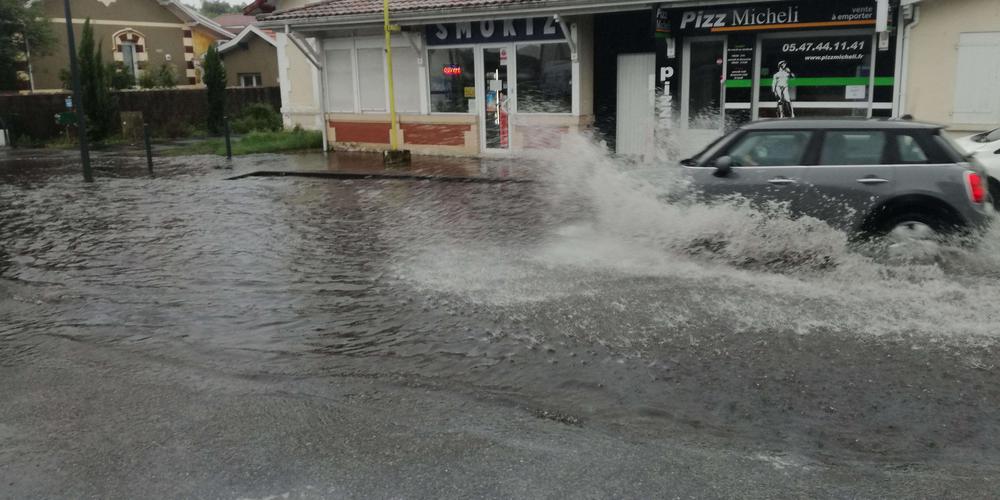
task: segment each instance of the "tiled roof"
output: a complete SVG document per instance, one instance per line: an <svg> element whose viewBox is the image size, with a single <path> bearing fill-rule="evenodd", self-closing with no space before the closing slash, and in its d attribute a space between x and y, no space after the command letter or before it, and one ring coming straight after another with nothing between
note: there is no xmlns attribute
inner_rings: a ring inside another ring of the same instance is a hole
<svg viewBox="0 0 1000 500"><path fill-rule="evenodd" d="M234 27L242 28L249 25L256 23L256 16L248 16L240 14L225 14L214 18L214 21L225 28Z"/></svg>
<svg viewBox="0 0 1000 500"><path fill-rule="evenodd" d="M329 17L374 14L381 13L383 6L382 0L326 0L301 7L278 12L261 18L266 21L295 20ZM469 8L499 8L514 5L539 5L553 2L551 0L390 0L390 11L395 13L417 11L453 10Z"/></svg>
<svg viewBox="0 0 1000 500"><path fill-rule="evenodd" d="M261 13L269 13L275 11L275 6L270 3L266 0L254 0L253 2L243 8L243 14L248 15L255 15Z"/></svg>

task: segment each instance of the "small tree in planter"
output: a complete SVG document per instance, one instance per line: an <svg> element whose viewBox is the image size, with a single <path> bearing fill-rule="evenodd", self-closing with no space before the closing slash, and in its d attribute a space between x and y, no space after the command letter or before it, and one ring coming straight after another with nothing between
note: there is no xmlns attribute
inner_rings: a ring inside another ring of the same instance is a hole
<svg viewBox="0 0 1000 500"><path fill-rule="evenodd" d="M213 45L209 49L204 58L204 80L207 90L207 127L210 133L217 134L223 133L226 104L226 76L224 66L217 48Z"/></svg>

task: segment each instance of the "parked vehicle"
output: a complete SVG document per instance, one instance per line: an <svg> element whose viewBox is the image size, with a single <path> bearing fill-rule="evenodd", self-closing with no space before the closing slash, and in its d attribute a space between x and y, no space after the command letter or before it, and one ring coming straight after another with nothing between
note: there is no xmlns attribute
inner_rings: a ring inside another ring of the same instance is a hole
<svg viewBox="0 0 1000 500"><path fill-rule="evenodd" d="M995 208L1000 209L1000 127L986 132L975 134L958 139L955 143L962 148L964 153L971 155L984 167L989 177L989 187L994 203Z"/></svg>
<svg viewBox="0 0 1000 500"><path fill-rule="evenodd" d="M738 194L755 201L785 202L793 213L815 217L857 236L890 235L899 239L935 239L958 232L974 234L989 224L994 212L990 203L985 172L980 165L970 161L943 136L939 126L908 121L837 119L762 120L743 126L715 142L699 154L681 162L698 192L709 198Z"/></svg>

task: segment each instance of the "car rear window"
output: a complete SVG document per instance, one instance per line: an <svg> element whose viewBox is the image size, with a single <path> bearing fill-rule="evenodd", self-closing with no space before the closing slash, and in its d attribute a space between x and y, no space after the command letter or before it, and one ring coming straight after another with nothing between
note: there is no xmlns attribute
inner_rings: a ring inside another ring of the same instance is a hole
<svg viewBox="0 0 1000 500"><path fill-rule="evenodd" d="M1000 141L1000 128L998 128L975 136L974 140L975 142L984 143Z"/></svg>
<svg viewBox="0 0 1000 500"><path fill-rule="evenodd" d="M912 135L906 134L899 134L896 140L898 160L902 163L911 163L916 164L925 163L929 163L929 157L921 145L919 140Z"/></svg>
<svg viewBox="0 0 1000 500"><path fill-rule="evenodd" d="M820 159L820 165L854 165L881 164L886 144L886 132L877 130L832 130L825 133Z"/></svg>

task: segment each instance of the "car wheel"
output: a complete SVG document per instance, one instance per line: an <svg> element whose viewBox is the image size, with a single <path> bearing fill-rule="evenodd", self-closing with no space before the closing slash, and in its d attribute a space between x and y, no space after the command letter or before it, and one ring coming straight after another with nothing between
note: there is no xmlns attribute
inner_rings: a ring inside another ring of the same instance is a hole
<svg viewBox="0 0 1000 500"><path fill-rule="evenodd" d="M923 212L908 212L904 211L889 215L881 220L876 229L877 236L881 236L885 245L884 249L890 258L902 258L909 261L931 258L939 252L939 245L945 238L958 232L960 226L944 218Z"/></svg>
<svg viewBox="0 0 1000 500"><path fill-rule="evenodd" d="M939 216L920 211L901 211L884 217L877 225L876 231L877 235L886 237L894 241L927 240L939 240L956 232L961 227L957 224Z"/></svg>

